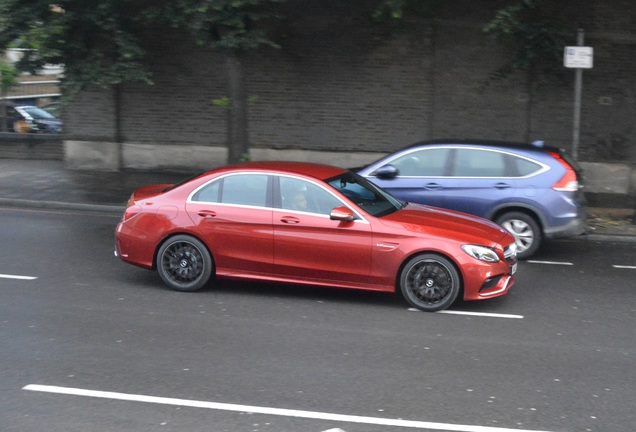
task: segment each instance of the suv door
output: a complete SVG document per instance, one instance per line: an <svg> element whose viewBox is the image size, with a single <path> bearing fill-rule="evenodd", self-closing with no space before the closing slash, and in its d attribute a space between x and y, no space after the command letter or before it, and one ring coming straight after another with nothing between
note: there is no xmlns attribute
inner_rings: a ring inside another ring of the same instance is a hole
<svg viewBox="0 0 636 432"><path fill-rule="evenodd" d="M445 207L451 209L487 218L499 202L503 203L514 193L515 183L515 177L511 160L512 156L502 151L478 148L458 148L454 149L449 175L443 182L446 199Z"/></svg>
<svg viewBox="0 0 636 432"><path fill-rule="evenodd" d="M372 173L365 177L372 177L373 182L397 197L410 202L424 204L439 207L445 207L446 198L446 183L450 159L453 149L449 147L427 147L418 149L410 150L400 154L395 158L386 163L392 165L398 170L396 178L384 179L376 177Z"/></svg>

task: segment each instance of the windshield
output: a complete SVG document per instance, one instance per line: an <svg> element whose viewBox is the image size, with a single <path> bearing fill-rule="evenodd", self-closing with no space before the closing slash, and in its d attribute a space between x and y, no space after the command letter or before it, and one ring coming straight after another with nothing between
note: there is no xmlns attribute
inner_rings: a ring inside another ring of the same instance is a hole
<svg viewBox="0 0 636 432"><path fill-rule="evenodd" d="M46 119L56 119L56 117L52 115L52 114L45 110L37 107L25 107L21 108L33 119L35 120Z"/></svg>
<svg viewBox="0 0 636 432"><path fill-rule="evenodd" d="M365 211L375 217L381 217L394 212L404 207L406 203L396 198L368 181L364 178L352 172L348 172L339 176L327 180L327 183L352 201Z"/></svg>

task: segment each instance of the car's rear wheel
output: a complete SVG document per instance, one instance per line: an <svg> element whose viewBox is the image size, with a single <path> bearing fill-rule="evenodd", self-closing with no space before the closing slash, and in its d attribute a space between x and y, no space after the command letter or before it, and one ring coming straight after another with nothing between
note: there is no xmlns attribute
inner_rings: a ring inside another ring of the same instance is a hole
<svg viewBox="0 0 636 432"><path fill-rule="evenodd" d="M460 291L460 275L451 261L437 254L421 254L409 260L403 268L400 277L400 287L402 294L408 303L421 310L431 312L447 309L456 299Z"/></svg>
<svg viewBox="0 0 636 432"><path fill-rule="evenodd" d="M189 292L201 289L209 280L213 271L213 264L211 256L204 244L196 238L186 235L177 235L167 240L159 249L156 260L156 266L160 276L166 285L175 290Z"/></svg>
<svg viewBox="0 0 636 432"><path fill-rule="evenodd" d="M540 227L533 217L527 214L520 212L511 212L503 214L494 221L511 233L515 238L517 249L517 257L520 259L526 259L533 255L539 247L542 240L542 233Z"/></svg>

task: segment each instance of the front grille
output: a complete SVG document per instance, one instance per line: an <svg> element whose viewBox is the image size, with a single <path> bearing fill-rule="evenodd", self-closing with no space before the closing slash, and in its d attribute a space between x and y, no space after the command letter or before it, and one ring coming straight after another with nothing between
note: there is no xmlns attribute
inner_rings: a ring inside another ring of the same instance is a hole
<svg viewBox="0 0 636 432"><path fill-rule="evenodd" d="M511 266L517 262L517 250L516 245L517 244L513 243L509 245L504 249L504 256L506 260L507 263Z"/></svg>

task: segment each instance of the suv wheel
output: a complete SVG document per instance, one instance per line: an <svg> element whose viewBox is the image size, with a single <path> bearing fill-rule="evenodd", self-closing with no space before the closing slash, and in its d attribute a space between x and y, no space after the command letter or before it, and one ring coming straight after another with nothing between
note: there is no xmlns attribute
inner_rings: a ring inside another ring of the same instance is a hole
<svg viewBox="0 0 636 432"><path fill-rule="evenodd" d="M542 240L542 232L537 222L530 216L521 212L510 212L502 215L495 220L496 223L504 228L508 231L515 237L517 248L517 255L519 259L526 259L533 255L539 247Z"/></svg>

